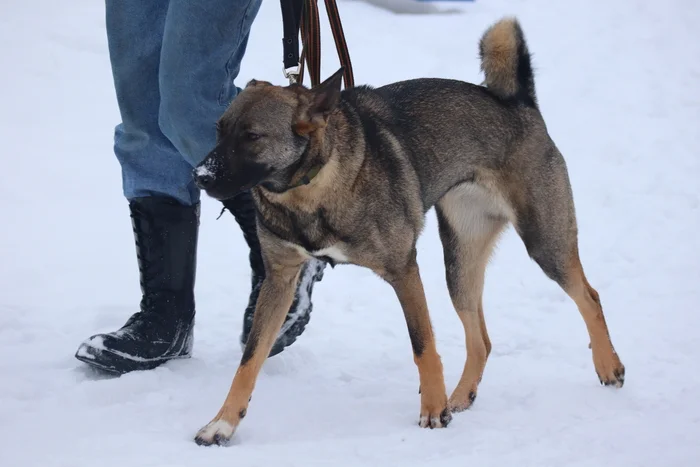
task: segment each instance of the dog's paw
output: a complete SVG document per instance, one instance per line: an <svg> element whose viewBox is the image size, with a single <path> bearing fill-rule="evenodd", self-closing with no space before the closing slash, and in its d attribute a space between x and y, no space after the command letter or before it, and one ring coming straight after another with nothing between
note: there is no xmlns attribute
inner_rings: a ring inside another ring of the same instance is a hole
<svg viewBox="0 0 700 467"><path fill-rule="evenodd" d="M461 395L456 392L450 397L449 403L449 407L452 412L456 413L464 411L470 408L473 404L476 398L476 390L470 390L465 396Z"/></svg>
<svg viewBox="0 0 700 467"><path fill-rule="evenodd" d="M419 419L419 426L422 428L443 428L447 426L452 420L452 416L451 412L447 406L442 411L434 413L422 413Z"/></svg>
<svg viewBox="0 0 700 467"><path fill-rule="evenodd" d="M235 426L223 420L219 419L211 422L199 431L195 437L195 441L198 445L209 446L214 445L225 446L229 444L236 428Z"/></svg>
<svg viewBox="0 0 700 467"><path fill-rule="evenodd" d="M625 368L622 364L620 366L605 374L598 373L599 380L602 385L609 386L614 386L617 388L622 388L624 384L625 380Z"/></svg>
<svg viewBox="0 0 700 467"><path fill-rule="evenodd" d="M621 362L617 354L613 351L611 355L606 356L606 358L600 358L598 354L594 351L593 357L597 375L601 384L607 386L613 386L619 388L623 387L625 380L625 367Z"/></svg>

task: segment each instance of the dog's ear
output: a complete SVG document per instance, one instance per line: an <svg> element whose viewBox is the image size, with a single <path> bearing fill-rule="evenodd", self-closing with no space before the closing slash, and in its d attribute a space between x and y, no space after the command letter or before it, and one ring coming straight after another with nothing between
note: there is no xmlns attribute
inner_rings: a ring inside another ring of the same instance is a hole
<svg viewBox="0 0 700 467"><path fill-rule="evenodd" d="M253 79L252 79L246 84L245 88L252 87L259 87L270 86L271 84L270 82Z"/></svg>
<svg viewBox="0 0 700 467"><path fill-rule="evenodd" d="M341 82L343 74L343 69L342 67L323 82L319 84L316 88L312 89L313 101L310 111L311 118L318 117L322 117L325 121L328 116L335 108L339 102L341 89Z"/></svg>
<svg viewBox="0 0 700 467"><path fill-rule="evenodd" d="M295 126L298 133L306 135L319 128L325 127L331 113L336 107L340 99L341 86L343 74L342 66L338 71L310 91L308 91L309 102L309 106L306 112L306 117L297 122Z"/></svg>

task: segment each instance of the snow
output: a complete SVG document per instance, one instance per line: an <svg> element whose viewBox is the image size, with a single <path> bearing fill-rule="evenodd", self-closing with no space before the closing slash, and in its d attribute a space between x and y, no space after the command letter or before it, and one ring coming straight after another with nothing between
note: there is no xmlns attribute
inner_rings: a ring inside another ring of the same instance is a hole
<svg viewBox="0 0 700 467"><path fill-rule="evenodd" d="M211 168L206 165L202 165L195 168L194 171L197 176L213 176L213 172L212 172Z"/></svg>
<svg viewBox="0 0 700 467"><path fill-rule="evenodd" d="M418 380L402 312L391 289L370 272L350 265L329 269L314 290L312 319L302 337L282 354L266 361L248 410L229 447L199 447L192 439L220 408L242 354L238 341L250 285L245 241L230 214L215 222L221 204L204 198L197 284L198 313L193 358L112 379L88 371L74 356L79 344L90 335L120 327L137 307L140 295L132 234L118 164L112 152L112 130L118 119L106 47L103 3L87 0L64 2L30 0L0 5L0 139L3 143L0 191L4 221L0 253L0 466L326 466L478 466L597 467L603 465L658 467L700 465L700 182L700 32L700 3L692 1L593 0L578 2L482 0L448 5L465 13L445 15L396 15L359 1L338 2L358 83L379 85L410 77L439 76L481 82L476 44L484 29L506 13L518 15L533 53L539 101L550 132L567 160L580 224L580 250L588 278L600 294L616 349L628 371L624 389L601 388L594 371L585 327L572 301L531 262L513 229L504 234L487 274L483 307L494 347L474 407L454 417L448 429L420 430ZM432 211L419 244L419 261L449 391L456 386L465 357L463 330L447 294L435 217ZM238 82L256 78L282 83L279 2L263 2ZM338 63L323 7L323 76L334 73Z"/></svg>

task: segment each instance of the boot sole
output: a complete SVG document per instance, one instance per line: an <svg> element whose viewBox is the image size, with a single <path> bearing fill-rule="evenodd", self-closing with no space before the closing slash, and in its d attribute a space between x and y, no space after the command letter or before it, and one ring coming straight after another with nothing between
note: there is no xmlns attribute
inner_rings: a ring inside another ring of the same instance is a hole
<svg viewBox="0 0 700 467"><path fill-rule="evenodd" d="M94 359L78 353L74 354L76 359L92 367L114 375L120 375L135 371L141 371L154 369L171 360L186 359L191 357L191 355L184 355L145 360L135 360L129 359L108 350L101 350L101 356L100 360ZM114 362L111 364L106 362Z"/></svg>
<svg viewBox="0 0 700 467"><path fill-rule="evenodd" d="M141 371L154 369L170 360L191 358L193 344L193 332L190 330L190 334L186 336L178 352L175 355L159 357L151 359L136 358L130 355L117 352L107 348L96 348L83 344L79 347L74 356L78 360L104 372L117 375L125 374L134 371Z"/></svg>
<svg viewBox="0 0 700 467"><path fill-rule="evenodd" d="M299 287L305 286L308 299L307 311L297 316L291 324L287 326L288 322L285 322L282 329L269 353L268 358L278 355L288 347L295 343L305 330L310 321L310 317L313 309L312 294L312 289L315 283L322 281L325 270L325 264L315 271L310 273L308 277L308 281L305 285L306 278L302 278L298 286ZM245 350L246 343L243 333L239 341L242 351ZM299 302L296 307L300 306Z"/></svg>
<svg viewBox="0 0 700 467"><path fill-rule="evenodd" d="M312 310L312 305L310 304L307 312L290 326L286 331L284 335L280 336L275 342L267 358L278 355L286 348L292 345L305 330L307 325L310 321L310 317Z"/></svg>

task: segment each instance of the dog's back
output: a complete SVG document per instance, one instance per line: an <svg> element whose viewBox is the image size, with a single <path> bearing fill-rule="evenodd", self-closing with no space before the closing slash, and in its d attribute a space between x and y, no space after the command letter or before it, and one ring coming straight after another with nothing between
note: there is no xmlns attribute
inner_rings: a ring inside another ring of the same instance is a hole
<svg viewBox="0 0 700 467"><path fill-rule="evenodd" d="M472 181L485 171L502 172L506 170L521 172L532 162L526 159L544 157L541 153L552 144L537 106L529 54L518 23L504 20L486 32L480 44L482 67L486 76L485 87L457 80L425 78L397 82L375 89L363 86L344 91L342 97L346 111L359 121L369 144L386 145L386 138L391 139L395 148L391 156L384 151L377 151L379 157L391 157L400 152L410 163L420 180L422 201L426 210L433 206L451 187L466 181Z"/></svg>

